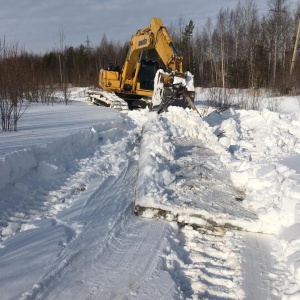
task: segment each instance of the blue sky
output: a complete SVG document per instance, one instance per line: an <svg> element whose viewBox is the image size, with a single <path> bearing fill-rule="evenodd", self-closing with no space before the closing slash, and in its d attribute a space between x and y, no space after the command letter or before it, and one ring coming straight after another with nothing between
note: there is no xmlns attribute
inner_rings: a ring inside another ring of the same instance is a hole
<svg viewBox="0 0 300 300"><path fill-rule="evenodd" d="M177 25L180 18L187 23L190 19L194 21L195 27L201 30L208 17L215 18L221 8L232 8L236 7L238 0L168 0L151 0L145 1L135 0L24 0L0 0L0 38L3 42L4 36L7 43L16 42L27 50L39 53L43 53L59 47L60 32L64 33L66 45L78 46L85 43L88 35L93 46L98 46L104 33L109 40L124 42L128 40L137 30L148 26L152 17L157 17L161 18L165 26ZM267 0L257 0L256 3L260 13L267 12Z"/></svg>

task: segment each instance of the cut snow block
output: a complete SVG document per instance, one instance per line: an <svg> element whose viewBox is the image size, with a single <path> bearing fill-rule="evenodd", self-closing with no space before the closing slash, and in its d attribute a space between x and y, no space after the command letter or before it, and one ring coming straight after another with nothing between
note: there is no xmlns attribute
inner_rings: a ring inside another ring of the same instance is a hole
<svg viewBox="0 0 300 300"><path fill-rule="evenodd" d="M23 149L25 150L16 151L4 156L3 158L0 158L0 189L5 188L8 183L12 182L21 177L25 175L38 165L34 154L31 149Z"/></svg>
<svg viewBox="0 0 300 300"><path fill-rule="evenodd" d="M288 227L296 223L297 223L298 217L298 211L297 207L299 204L299 199L297 199L289 197L282 197L282 204L280 213L280 217L282 225Z"/></svg>
<svg viewBox="0 0 300 300"><path fill-rule="evenodd" d="M65 169L63 166L57 166L51 163L45 161L41 161L39 164L38 171L40 175L47 176L53 176L57 174L62 173L66 170Z"/></svg>
<svg viewBox="0 0 300 300"><path fill-rule="evenodd" d="M252 174L247 170L245 171L234 171L230 172L230 177L233 184L238 190L245 190L248 183L249 179L250 178Z"/></svg>
<svg viewBox="0 0 300 300"><path fill-rule="evenodd" d="M9 164L11 169L10 176L10 180L12 181L17 179L25 175L35 167L37 166L37 161L33 152L31 149L24 149L26 150L22 150L14 152L6 156L6 160Z"/></svg>
<svg viewBox="0 0 300 300"><path fill-rule="evenodd" d="M260 224L255 212L243 207L244 193L233 186L230 180L229 169L220 162L219 153L228 154L218 142L217 138L203 120L188 110L176 107L171 107L167 113L149 119L144 125L140 148L139 167L134 213L145 218L158 218L198 227L215 227L257 230ZM253 171L248 171L248 165L238 169L244 176L244 185L248 182L248 178L252 176ZM241 177L239 173L235 182ZM240 187L240 182L236 185Z"/></svg>

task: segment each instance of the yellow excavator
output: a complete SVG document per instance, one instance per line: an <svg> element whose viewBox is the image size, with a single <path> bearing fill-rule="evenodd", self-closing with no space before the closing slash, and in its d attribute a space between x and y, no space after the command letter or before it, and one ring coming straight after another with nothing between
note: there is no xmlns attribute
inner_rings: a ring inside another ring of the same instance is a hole
<svg viewBox="0 0 300 300"><path fill-rule="evenodd" d="M130 43L130 48L126 60L122 69L117 66L110 66L105 69L101 69L99 73L99 85L103 91L92 91L88 93L89 100L95 104L114 107L120 110L125 110L129 108L144 108L148 106L151 108L155 107L158 112L165 110L169 105L173 104L183 106L192 106L194 109L194 88L193 77L190 72L183 72L182 67L182 62L183 58L176 49L165 27L160 18L153 18L150 24L147 28L138 30L132 37ZM143 52L154 48L164 65L164 71L160 67L157 60L143 58Z"/></svg>

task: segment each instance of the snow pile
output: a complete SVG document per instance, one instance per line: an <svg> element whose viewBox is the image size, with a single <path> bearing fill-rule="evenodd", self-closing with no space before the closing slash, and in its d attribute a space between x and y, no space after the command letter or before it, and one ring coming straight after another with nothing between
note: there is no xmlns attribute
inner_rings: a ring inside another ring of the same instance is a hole
<svg viewBox="0 0 300 300"><path fill-rule="evenodd" d="M256 211L262 223L259 231L267 233L273 233L278 234L283 227L291 225L298 221L298 217L295 213L295 208L300 200L300 196L292 191L297 188L295 182L290 178L295 172L280 164L276 163L283 155L296 153L300 153L299 132L299 114L289 115L283 115L265 110L261 112L253 111L235 111L233 109L223 114L224 120L219 124L214 126L214 130L220 135L219 141L232 155L232 160L227 164L231 170L231 179L235 187L245 192L246 196L243 202L244 206L248 208ZM215 115L207 118L209 123L213 124ZM292 197L288 195L295 195Z"/></svg>
<svg viewBox="0 0 300 300"><path fill-rule="evenodd" d="M284 291L284 299L298 299L300 295L300 268L299 264L300 258L300 239L299 232L300 210L300 183L295 176L300 173L297 162L299 158L300 149L299 136L299 121L300 115L296 113L288 115L283 115L265 110L261 111L238 111L230 110L222 115L217 125L217 116L212 115L207 118L208 122L212 125L215 131L220 137L219 141L232 154L232 158L228 165L231 170L230 176L235 187L246 193L242 204L248 209L254 210L261 222L256 231L275 234L278 239L278 252L283 254L283 261L288 267L290 271ZM279 162L282 158L288 155L295 155L290 160L289 166L285 165L285 161Z"/></svg>
<svg viewBox="0 0 300 300"><path fill-rule="evenodd" d="M218 153L224 152L223 147L219 145L217 137L214 135L212 130L206 122L201 119L197 113L189 109L184 109L180 107L169 107L167 112L163 117L162 122L166 122L170 132L174 138L179 137L196 138L206 145L211 149Z"/></svg>
<svg viewBox="0 0 300 300"><path fill-rule="evenodd" d="M293 153L300 153L299 130L300 129L299 114L289 115L283 115L265 110L261 112L255 111L236 111L232 109L224 113L222 117L226 119L220 125L214 125L214 116L209 116L206 120L213 126L215 130L220 136L219 140L221 144L228 148L231 153L236 157L241 160L248 158L253 161L262 162L275 160L281 155Z"/></svg>
<svg viewBox="0 0 300 300"><path fill-rule="evenodd" d="M168 78L168 77L173 78L173 84L176 85L185 87L187 91L193 91L195 90L194 85L194 77L188 70L185 74L186 77L184 78L177 76L176 75L176 71L174 74L172 73L165 72L161 69L156 72L156 74L154 80L154 89L152 97L152 102L153 106L161 105L160 104L163 98L164 92L164 79L163 81L164 76Z"/></svg>
<svg viewBox="0 0 300 300"><path fill-rule="evenodd" d="M27 149L16 152L13 153L0 158L0 189L4 188L7 184L23 176L29 172L29 171L37 166L37 162L34 154L31 149Z"/></svg>
<svg viewBox="0 0 300 300"><path fill-rule="evenodd" d="M213 114L205 119L212 125L216 118L220 123L210 126L191 110L174 107L170 107L169 112L159 116L153 115L144 126L141 148L139 183L136 204L142 207L151 207L176 211L181 209L190 215L190 221L193 214L205 215L219 224L229 218L228 211L219 211L218 217L213 217L213 213L196 203L182 206L180 202L188 203L183 199L178 199L179 191L175 195L168 190L176 188L183 188L179 183L179 179L174 176L174 170L169 169L179 161L176 155L176 139L182 138L189 139L195 139L219 156L219 166L215 164L211 172L212 174L224 164L230 172L229 175L234 188L240 193L244 209L254 212L257 218L249 223L246 219L243 223L234 219L241 217L236 214L227 221L233 225L239 224L246 230L258 232L279 234L282 229L295 223L298 219L295 209L300 199L296 191L296 183L290 178L295 172L277 162L282 155L299 151L298 128L298 115L288 116L282 116L265 110L261 112L251 111L236 111L232 109L219 117ZM199 198L203 192L198 191ZM192 162L195 168L196 161ZM222 201L226 201L223 195Z"/></svg>
<svg viewBox="0 0 300 300"><path fill-rule="evenodd" d="M174 147L168 136L164 134L163 128L164 124L160 123L158 119L158 115L155 113L149 113L149 119L144 126L143 133L143 137L141 143L141 148L139 162L140 168L137 193L138 199L143 198L151 207L154 203L155 199L167 199L167 195L165 192L165 187L174 181L175 177L170 171L166 162L174 159ZM135 203L143 204L139 200Z"/></svg>
<svg viewBox="0 0 300 300"><path fill-rule="evenodd" d="M297 222L298 218L297 214L295 214L295 208L300 199L299 195L290 196L296 187L294 181L289 178L294 172L283 165L277 164L271 164L263 165L247 162L248 163L243 162L241 163L235 163L234 171L231 171L230 176L234 186L244 192L245 196L243 202L243 206L248 209L255 211L260 221L256 228L247 228L247 230L278 235L285 226L289 226Z"/></svg>
<svg viewBox="0 0 300 300"><path fill-rule="evenodd" d="M255 215L243 209L237 201L238 193L231 188L227 188L228 182L226 172L219 160L219 156L224 158L230 155L223 146L218 143L218 139L214 134L212 129L193 110L176 107L170 107L169 112L158 116L154 114L144 126L141 144L140 167L136 204L137 210L143 210L143 216L150 217L157 215L162 215L169 220L177 220L184 223L193 223L201 225L207 225L216 223L224 225L229 222L233 226L240 226L241 222L252 224ZM194 154L189 149L198 149ZM191 141L190 145L184 141ZM154 210L147 209L152 207Z"/></svg>
<svg viewBox="0 0 300 300"><path fill-rule="evenodd" d="M176 107L170 107L168 112L160 115L149 115L148 120L144 125L142 140L136 206L145 218L162 217L170 221L175 220L185 223L209 226L220 226L237 228L252 232L272 234L277 237L276 253L282 254L282 264L289 266L290 278L279 273L270 277L273 282L287 281L280 291L273 290L275 296L285 294L286 299L295 299L299 297L300 285L300 259L298 225L300 218L300 192L299 183L294 178L296 172L279 161L283 156L294 154L298 159L300 154L299 131L299 114L283 115L266 110L260 111L228 110L222 113L212 113L203 120L193 111Z"/></svg>
<svg viewBox="0 0 300 300"><path fill-rule="evenodd" d="M160 116L155 113L149 113L148 121L144 124L139 163L140 167L136 204L145 207L156 207L158 201L164 202L168 200L168 194L166 191L167 187L174 182L175 176L170 171L169 162L174 160L174 154L175 147L171 138L182 136L189 137L196 137L207 143L214 145L214 149L218 151L222 151L222 147L218 146L217 139L212 133L208 126L202 121L196 113L188 109L186 110L176 107L170 107L168 113Z"/></svg>
<svg viewBox="0 0 300 300"><path fill-rule="evenodd" d="M64 157L69 157L70 161L79 155L83 155L83 153L91 152L99 141L100 137L99 133L112 126L120 126L121 120L112 123L110 122L103 122L103 123L86 130L72 134L45 144L35 145L30 146L26 149L13 152L0 157L0 189L5 188L7 184L15 182L17 179L22 177L32 171L37 169L40 175L54 175L65 171L64 167L60 166L61 159Z"/></svg>

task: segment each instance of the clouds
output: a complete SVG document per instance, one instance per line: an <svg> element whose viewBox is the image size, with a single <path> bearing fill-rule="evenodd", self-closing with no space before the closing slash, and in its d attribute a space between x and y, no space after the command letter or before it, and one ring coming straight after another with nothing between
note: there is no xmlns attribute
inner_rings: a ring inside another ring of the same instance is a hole
<svg viewBox="0 0 300 300"><path fill-rule="evenodd" d="M109 40L124 42L130 39L131 35L135 33L138 29L147 27L150 23L151 17L157 17L161 18L166 26L173 24L177 24L180 17L187 22L191 19L194 21L196 28L201 29L208 17L215 18L219 10L223 7L227 7L234 8L237 4L239 0L228 0L226 1L216 0L209 2L205 0L188 0L184 1L180 0L153 0L145 2L137 0L53 0L49 1L27 0L0 0L0 37L2 40L5 35L6 41L16 41L30 51L39 52L43 53L56 47L59 39L60 30L63 29L66 39L66 44L76 46L84 44L87 36L88 35L94 46L97 46L105 33Z"/></svg>

